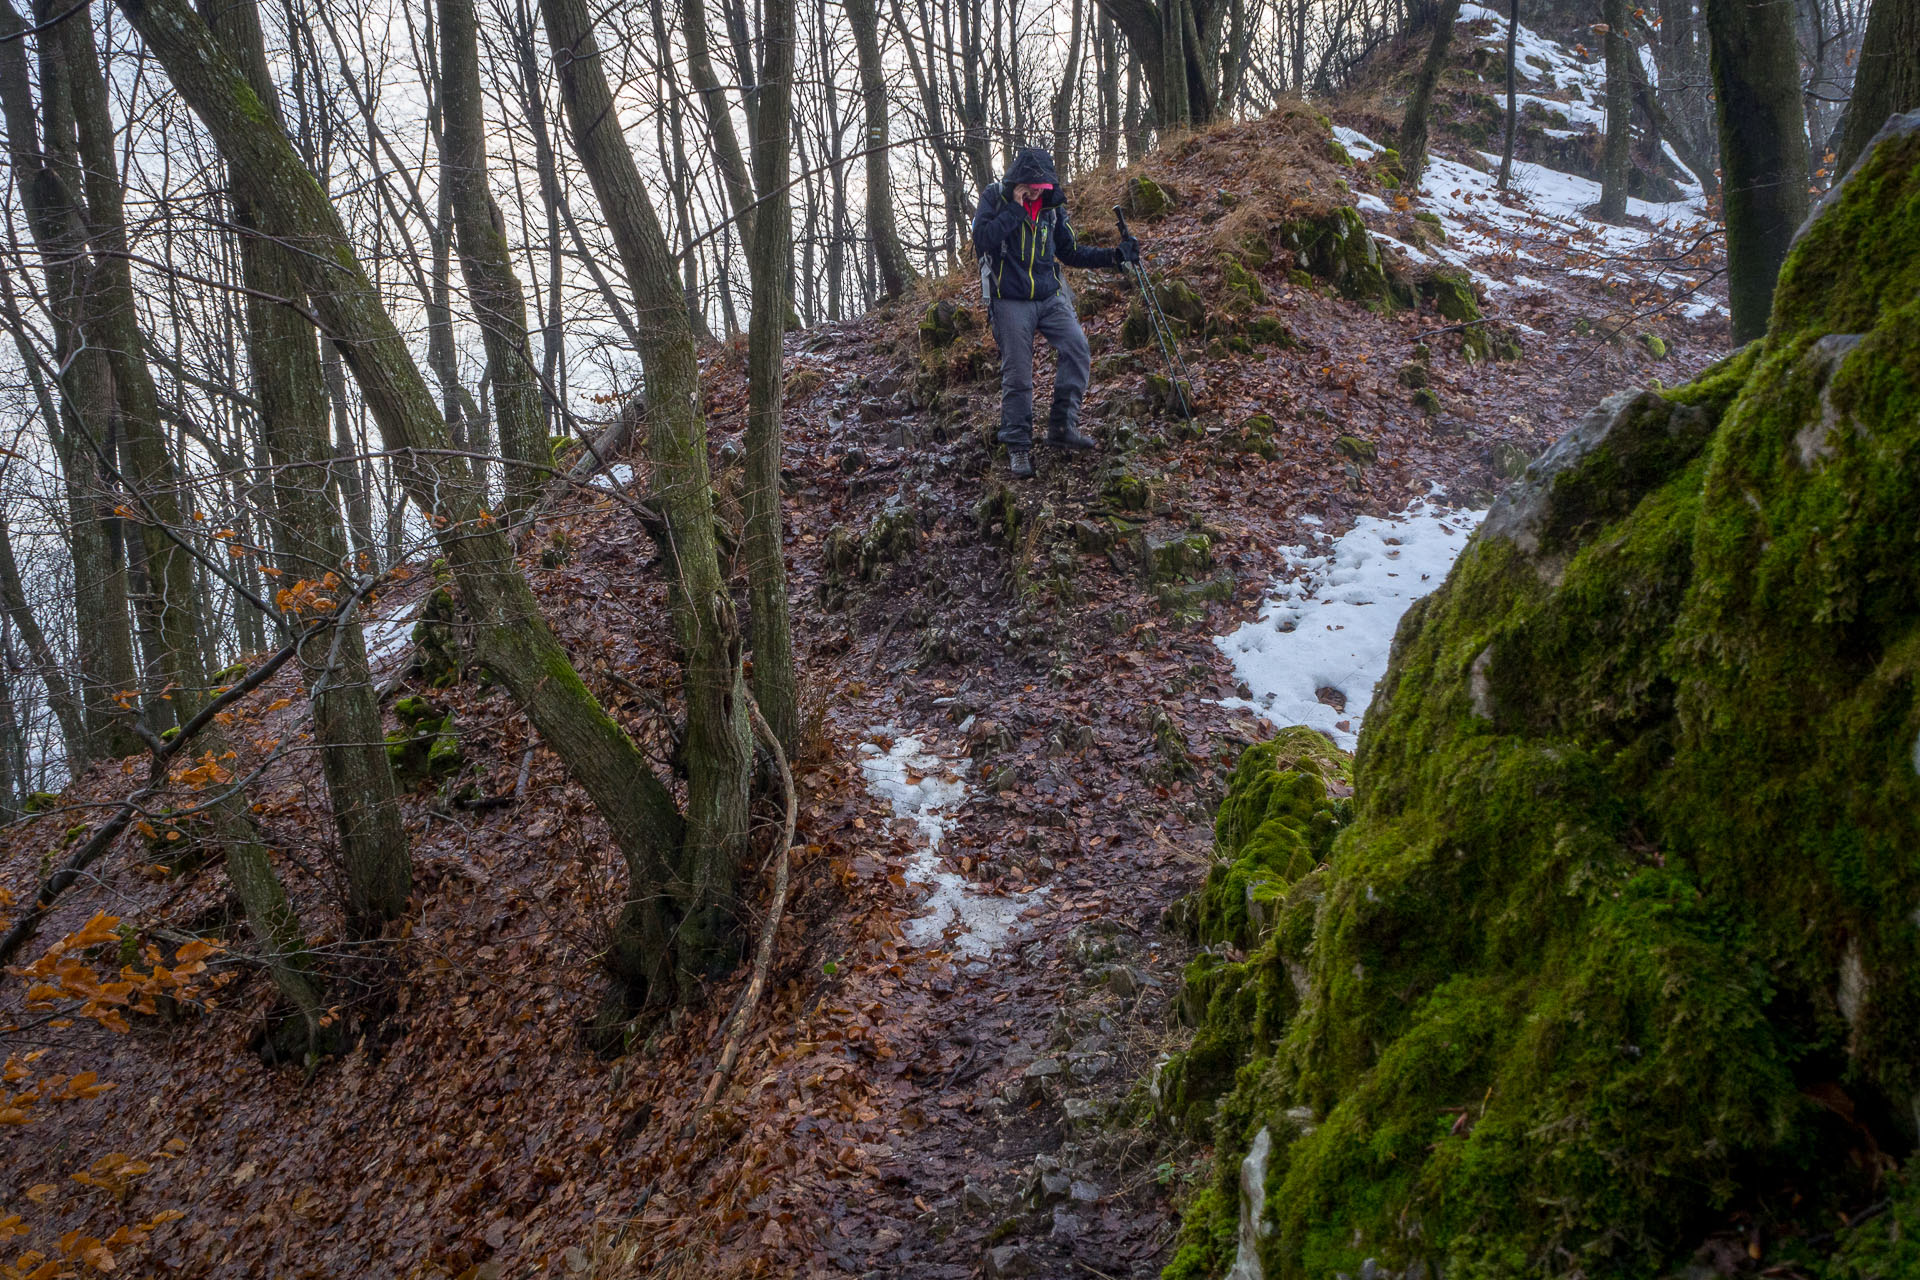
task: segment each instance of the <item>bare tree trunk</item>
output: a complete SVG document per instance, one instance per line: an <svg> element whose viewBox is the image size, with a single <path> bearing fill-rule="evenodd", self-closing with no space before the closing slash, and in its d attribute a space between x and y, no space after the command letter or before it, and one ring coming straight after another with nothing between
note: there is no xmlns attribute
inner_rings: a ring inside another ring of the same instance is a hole
<svg viewBox="0 0 1920 1280"><path fill-rule="evenodd" d="M430 520L475 628L477 657L502 680L543 737L587 790L629 863L645 935L628 944L632 966L623 976L658 995L673 988L674 923L666 892L674 883L672 856L680 842L681 820L670 794L648 767L637 747L589 693L542 617L499 524L482 518L481 496L468 469L451 456L446 426L412 357L347 240L338 215L230 58L183 0L123 0L121 7L228 161L259 195L262 230L287 243L299 264L312 308L353 370L403 483ZM691 382L677 389L691 407ZM712 538L710 514L701 536Z"/></svg>
<svg viewBox="0 0 1920 1280"><path fill-rule="evenodd" d="M899 298L915 281L916 275L901 242L895 215L890 169L892 158L888 150L888 104L875 0L846 0L846 11L855 36L866 126L866 213L868 228L881 278L881 295L887 299ZM778 731L778 724L756 688L761 707ZM791 753L794 744L782 734L782 745Z"/></svg>
<svg viewBox="0 0 1920 1280"><path fill-rule="evenodd" d="M360 576L328 490L330 449L328 397L316 333L303 314L306 300L296 264L285 248L260 234L259 202L244 173L234 173L233 184L247 316L247 343L263 436L272 462L274 525L285 581L295 584L336 574L348 591ZM411 887L410 851L398 808L360 624L351 616L307 639L299 655L314 713L314 731L339 840L347 890L347 919L355 937L372 937L403 913ZM206 6L215 31L239 59L259 100L279 118L256 8L250 0L219 0ZM290 612L298 625L328 607L301 608L298 602L311 597L295 588ZM321 588L320 599L335 599L339 593Z"/></svg>
<svg viewBox="0 0 1920 1280"><path fill-rule="evenodd" d="M705 0L682 0L683 27L690 80L701 98L716 159L743 239L751 244L754 208L751 177L734 126L730 105L712 66ZM567 55L564 49L557 55L565 68Z"/></svg>
<svg viewBox="0 0 1920 1280"><path fill-rule="evenodd" d="M1137 56L1130 54L1128 58L1127 80L1126 157L1130 164L1145 155L1147 144L1146 117L1142 98L1141 63Z"/></svg>
<svg viewBox="0 0 1920 1280"><path fill-rule="evenodd" d="M79 169L84 194L84 221L94 250L85 291L92 343L107 350L123 463L123 478L133 495L147 589L144 604L151 629L149 659L171 691L148 701L150 709L165 709L162 715L149 717L165 726L191 715L205 695L206 673L202 659L202 604L192 554L177 540L189 526L181 505L182 488L161 422L158 394L146 359L146 338L140 328L124 222L114 126L108 109L104 81L89 22L69 21L56 24L43 38L61 66L59 74L70 95L74 131L70 139L51 130L45 145ZM60 11L58 0L42 0L43 22ZM43 84L52 71L43 65Z"/></svg>
<svg viewBox="0 0 1920 1280"><path fill-rule="evenodd" d="M1836 178L1850 170L1869 142L1890 116L1920 108L1920 0L1874 0L1865 30L1852 93L1841 127L1834 171Z"/></svg>
<svg viewBox="0 0 1920 1280"><path fill-rule="evenodd" d="M646 376L654 496L665 525L671 607L683 656L688 792L677 956L684 991L689 995L698 976L733 963L740 944L734 914L738 868L746 848L751 739L746 713L738 629L718 566L705 432L694 349L663 232L622 133L584 0L542 0L551 45L560 53L560 82L578 153L607 218L633 294ZM643 932L624 927L615 948L625 954L648 944Z"/></svg>
<svg viewBox="0 0 1920 1280"><path fill-rule="evenodd" d="M1623 220L1626 213L1631 160L1630 150L1633 67L1634 54L1627 29L1629 14L1627 0L1603 0L1606 30L1603 38L1606 70L1606 115L1602 162L1602 189L1598 210L1600 219L1616 223Z"/></svg>
<svg viewBox="0 0 1920 1280"><path fill-rule="evenodd" d="M1071 123L1080 73L1083 39L1083 8L1081 0L1070 0L1071 12L1067 59L1058 88L1051 101L1052 148L1057 171L1063 180L1069 178L1073 167Z"/></svg>
<svg viewBox="0 0 1920 1280"><path fill-rule="evenodd" d="M1400 133L1400 145L1406 193L1416 199L1427 159L1429 130L1428 126L1431 101L1444 65L1462 0L1440 0L1434 15L1435 27L1407 104Z"/></svg>
<svg viewBox="0 0 1920 1280"><path fill-rule="evenodd" d="M85 770L89 759L89 746L83 711L44 631L28 603L12 544L7 520L0 518L0 604L4 604L5 615L20 635L36 675L40 676L50 708L59 724L69 775L76 777Z"/></svg>
<svg viewBox="0 0 1920 1280"><path fill-rule="evenodd" d="M1509 190L1517 124L1517 69L1515 64L1518 20L1521 0L1511 0L1505 45L1506 117L1501 165L1498 176L1498 186L1501 191Z"/></svg>
<svg viewBox="0 0 1920 1280"><path fill-rule="evenodd" d="M1097 18L1098 86L1100 129L1098 161L1101 165L1114 165L1118 159L1121 128L1120 101L1120 51L1116 27L1104 9L1100 9Z"/></svg>
<svg viewBox="0 0 1920 1280"><path fill-rule="evenodd" d="M784 521L781 495L783 340L792 306L790 280L792 262L789 136L793 74L794 0L762 0L762 57L754 164L756 186L764 201L757 211L750 254L753 302L749 326L749 409L745 445L744 535L748 571L754 698L782 748L791 756L798 742L799 710L784 556ZM870 0L853 0L848 7L857 30L864 22L871 41L877 20ZM886 176L883 164L879 188L885 192ZM850 12L856 4L864 10L863 17ZM884 101L880 128L884 139Z"/></svg>
<svg viewBox="0 0 1920 1280"><path fill-rule="evenodd" d="M1794 234L1808 211L1807 173L1809 148L1799 87L1799 58L1790 0L1707 0L1706 7L1722 154L1724 218L1727 230L1728 277L1734 339L1744 343L1766 332L1775 282Z"/></svg>
<svg viewBox="0 0 1920 1280"><path fill-rule="evenodd" d="M550 462L542 394L529 350L524 296L513 267L503 219L489 188L476 20L472 0L439 0L439 21L444 139L441 156L463 273L485 347L493 416L504 467L505 510L516 521L541 490L548 476L542 467Z"/></svg>

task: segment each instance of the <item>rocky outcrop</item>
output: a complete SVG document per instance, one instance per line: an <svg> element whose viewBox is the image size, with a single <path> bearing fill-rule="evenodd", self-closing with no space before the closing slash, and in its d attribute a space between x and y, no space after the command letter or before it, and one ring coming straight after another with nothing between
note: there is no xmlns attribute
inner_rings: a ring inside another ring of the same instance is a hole
<svg viewBox="0 0 1920 1280"><path fill-rule="evenodd" d="M1802 231L1781 278L1769 336L1686 387L1613 397L1532 465L1487 519L1443 586L1406 614L1354 763L1350 822L1324 760L1282 748L1244 761L1222 813L1218 864L1187 914L1209 948L1190 971L1183 1006L1198 1026L1192 1049L1160 1070L1156 1088L1170 1120L1214 1138L1217 1180L1192 1202L1172 1277L1260 1274L1273 1279L1364 1273L1412 1277L1644 1277L1682 1273L1703 1245L1727 1233L1810 1276L1914 1275L1920 1194L1892 1168L1920 1136L1920 556L1920 114L1898 121ZM1247 1158L1262 1134L1270 1143L1257 1213L1238 1208ZM1272 839L1242 839L1228 817L1249 807ZM1339 830L1316 846L1320 809Z"/></svg>

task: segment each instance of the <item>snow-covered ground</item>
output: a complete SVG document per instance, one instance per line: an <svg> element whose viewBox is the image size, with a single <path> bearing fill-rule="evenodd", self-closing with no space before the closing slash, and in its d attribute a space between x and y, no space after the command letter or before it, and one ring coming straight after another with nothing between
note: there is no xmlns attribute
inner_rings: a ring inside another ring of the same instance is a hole
<svg viewBox="0 0 1920 1280"><path fill-rule="evenodd" d="M1321 547L1283 547L1284 562L1259 618L1216 640L1253 696L1227 699L1222 705L1244 707L1265 716L1277 726L1306 725L1324 733L1345 750L1353 749L1375 685L1385 672L1394 634L1408 606L1439 586L1485 511L1451 508L1429 498L1390 518L1363 517L1339 540L1320 535ZM1345 702L1341 709L1321 700L1320 690L1335 690Z"/></svg>
<svg viewBox="0 0 1920 1280"><path fill-rule="evenodd" d="M971 792L964 776L972 761L946 759L928 750L917 736L896 737L888 749L869 741L858 748L870 791L889 802L896 817L911 820L921 841L904 870L908 883L931 886L921 914L905 924L906 941L918 948L939 945L951 927L960 927L951 944L957 953L974 957L989 955L1017 931L1020 915L1047 891L1042 888L1003 897L984 894L962 876L942 866L938 850L945 833ZM876 736L890 736L891 730L876 730Z"/></svg>
<svg viewBox="0 0 1920 1280"><path fill-rule="evenodd" d="M1625 279L1683 294L1704 282L1705 273L1675 259L1706 230L1706 204L1698 182L1683 185L1683 199L1671 202L1628 201L1628 224L1612 225L1587 216L1600 199L1600 183L1516 158L1508 193L1497 189L1498 154L1479 152L1486 171L1436 153L1430 157L1421 185L1419 208L1439 217L1447 243L1411 245L1376 230L1375 237L1416 259L1438 260L1467 270L1491 295L1515 288L1526 291L1544 288L1528 275L1505 281L1486 272L1490 259L1508 265L1532 263L1595 279ZM1580 99L1564 101L1535 93L1518 96L1564 114L1571 123L1603 127L1604 68L1521 26L1516 36L1516 61L1522 73L1555 92L1579 91ZM1506 17L1477 4L1464 4L1459 21L1494 20L1495 35L1479 37L1485 45L1503 45ZM1335 135L1356 159L1372 159L1383 145L1350 128L1336 127ZM1725 309L1715 300L1701 295L1678 305L1675 311L1692 319ZM1357 202L1363 212L1387 215L1394 211L1378 196L1364 195Z"/></svg>

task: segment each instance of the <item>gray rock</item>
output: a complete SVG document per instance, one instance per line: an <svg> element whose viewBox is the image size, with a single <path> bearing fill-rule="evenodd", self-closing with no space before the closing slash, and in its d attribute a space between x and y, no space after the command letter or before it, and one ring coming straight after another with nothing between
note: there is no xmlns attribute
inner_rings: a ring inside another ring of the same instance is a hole
<svg viewBox="0 0 1920 1280"><path fill-rule="evenodd" d="M1033 1274L1034 1268L1033 1260L1024 1248L1018 1245L1002 1245L989 1250L984 1259L984 1273L988 1280L997 1280L1004 1277L1018 1277Z"/></svg>
<svg viewBox="0 0 1920 1280"><path fill-rule="evenodd" d="M1083 1224L1080 1218L1062 1208L1056 1208L1053 1214L1052 1227L1049 1238L1056 1242L1071 1244L1077 1239L1083 1229Z"/></svg>
<svg viewBox="0 0 1920 1280"><path fill-rule="evenodd" d="M1060 1076L1063 1069L1061 1060L1050 1057L1039 1059L1028 1065L1022 1074L1023 1079L1037 1082Z"/></svg>
<svg viewBox="0 0 1920 1280"><path fill-rule="evenodd" d="M960 1203L965 1210L976 1212L990 1212L994 1207L992 1199L984 1187L969 1179L963 1186L960 1196Z"/></svg>
<svg viewBox="0 0 1920 1280"><path fill-rule="evenodd" d="M1101 1112L1095 1104L1083 1098L1071 1097L1063 1100L1062 1107L1064 1115L1070 1123L1078 1125L1096 1123Z"/></svg>
<svg viewBox="0 0 1920 1280"><path fill-rule="evenodd" d="M1089 1083L1104 1075L1112 1064L1112 1056L1105 1054L1086 1054L1084 1055L1070 1055L1069 1071L1075 1081Z"/></svg>
<svg viewBox="0 0 1920 1280"><path fill-rule="evenodd" d="M1046 1203L1065 1199L1070 1196L1073 1185L1072 1181L1066 1174L1050 1172L1041 1174L1038 1186L1040 1201Z"/></svg>
<svg viewBox="0 0 1920 1280"><path fill-rule="evenodd" d="M1069 1193L1070 1199L1078 1203L1089 1204L1097 1203L1101 1197L1101 1190L1096 1184L1082 1180L1074 1180L1071 1185Z"/></svg>

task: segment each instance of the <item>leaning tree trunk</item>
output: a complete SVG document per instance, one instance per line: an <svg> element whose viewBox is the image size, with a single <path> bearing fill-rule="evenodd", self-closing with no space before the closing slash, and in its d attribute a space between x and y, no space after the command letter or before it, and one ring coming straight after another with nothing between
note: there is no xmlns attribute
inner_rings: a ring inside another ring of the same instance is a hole
<svg viewBox="0 0 1920 1280"><path fill-rule="evenodd" d="M273 517L283 582L290 584L287 611L294 626L305 626L318 614L330 611L338 590L299 590L301 580L321 582L335 574L346 592L369 567L356 566L330 490L329 399L315 330L305 315L306 300L296 263L287 249L261 233L260 202L243 173L235 172L233 185L247 323L247 344L261 426L272 467ZM307 638L299 655L313 711L313 732L337 830L347 895L346 916L353 936L369 939L403 914L411 886L410 852L398 805L360 623L351 615ZM253 0L216 0L206 5L210 22L241 62L258 99L279 119L277 96L266 63L264 41Z"/></svg>
<svg viewBox="0 0 1920 1280"><path fill-rule="evenodd" d="M751 177L734 125L726 93L712 67L705 0L682 0L683 32L686 45L689 75L705 113L717 163L744 241L751 243L754 208ZM563 68L582 56L576 52L570 59L563 54L560 59Z"/></svg>
<svg viewBox="0 0 1920 1280"><path fill-rule="evenodd" d="M1765 334L1776 280L1794 234L1809 210L1806 175L1810 153L1798 80L1799 58L1791 0L1707 0L1706 9L1720 138L1730 306L1734 340L1744 342Z"/></svg>
<svg viewBox="0 0 1920 1280"><path fill-rule="evenodd" d="M546 438L544 401L530 355L524 296L513 267L502 216L488 188L486 146L476 18L472 0L440 0L439 13L443 116L442 172L447 183L462 270L483 338L498 444L504 464L505 510L516 521L545 485L551 455Z"/></svg>
<svg viewBox="0 0 1920 1280"><path fill-rule="evenodd" d="M792 305L789 281L792 262L791 202L788 193L794 24L792 0L762 0L762 55L754 163L756 186L763 200L756 214L750 252L752 310L749 325L749 409L746 433L744 515L749 588L754 697L785 752L791 759L798 743L799 711L784 560L784 526L781 494L783 339ZM849 14L859 5L865 14L853 17L857 31L864 21L875 56L871 81L863 52L862 76L868 90L880 90L879 133L884 140L884 86L879 79L872 0L849 0ZM885 163L876 175L870 159L868 170L870 216L876 188L883 194L887 232L892 231ZM894 236L892 250L905 270L905 257ZM875 118L871 96L868 105L870 127ZM881 249L883 272L887 250Z"/></svg>
<svg viewBox="0 0 1920 1280"><path fill-rule="evenodd" d="M855 38L866 126L866 211L869 230L880 274L882 298L893 299L902 295L917 278L900 239L893 202L888 144L888 103L875 0L847 0L846 10ZM780 728L761 696L760 705L779 734ZM789 247L778 269L784 275L788 269L784 258L791 255ZM783 745L791 755L794 745L782 734ZM764 193L771 191L763 178L759 189ZM761 128L764 134L770 122L763 117Z"/></svg>
<svg viewBox="0 0 1920 1280"><path fill-rule="evenodd" d="M262 230L287 243L299 264L311 307L354 373L402 483L429 520L475 627L477 658L504 683L540 734L589 793L629 864L638 936L628 947L638 995L663 993L674 988L675 920L669 897L682 822L672 798L634 743L590 694L545 622L498 522L487 519L472 474L451 453L447 427L407 346L351 247L338 214L235 64L184 0L121 0L121 7L187 103L202 120L230 167L259 194ZM668 269L673 314L683 315ZM693 382L676 387L690 409ZM711 515L702 533L711 548Z"/></svg>
<svg viewBox="0 0 1920 1280"><path fill-rule="evenodd" d="M1603 9L1607 29L1603 37L1606 73L1606 109L1602 164L1602 190L1598 208L1599 218L1617 223L1625 218L1631 165L1631 120L1634 54L1628 34L1629 9L1627 0L1604 0Z"/></svg>
<svg viewBox="0 0 1920 1280"><path fill-rule="evenodd" d="M1868 18L1852 93L1841 128L1834 171L1835 180L1850 169L1871 139L1890 116L1920 108L1920 0L1875 0Z"/></svg>
<svg viewBox="0 0 1920 1280"><path fill-rule="evenodd" d="M705 427L692 334L681 305L671 252L620 126L584 0L542 0L551 47L567 52L560 59L559 82L582 165L597 193L634 296L648 403L653 490L664 531L670 602L682 655L688 730L684 745L688 788L678 957L682 986L690 996L698 976L733 963L739 940L734 911L739 865L746 852L751 750L737 626L716 553ZM765 498L778 501L777 470Z"/></svg>
<svg viewBox="0 0 1920 1280"><path fill-rule="evenodd" d="M1417 199L1421 179L1427 161L1431 102L1443 67L1461 5L1461 0L1441 0L1435 15L1435 28L1407 104L1400 133L1400 145L1406 193Z"/></svg>

